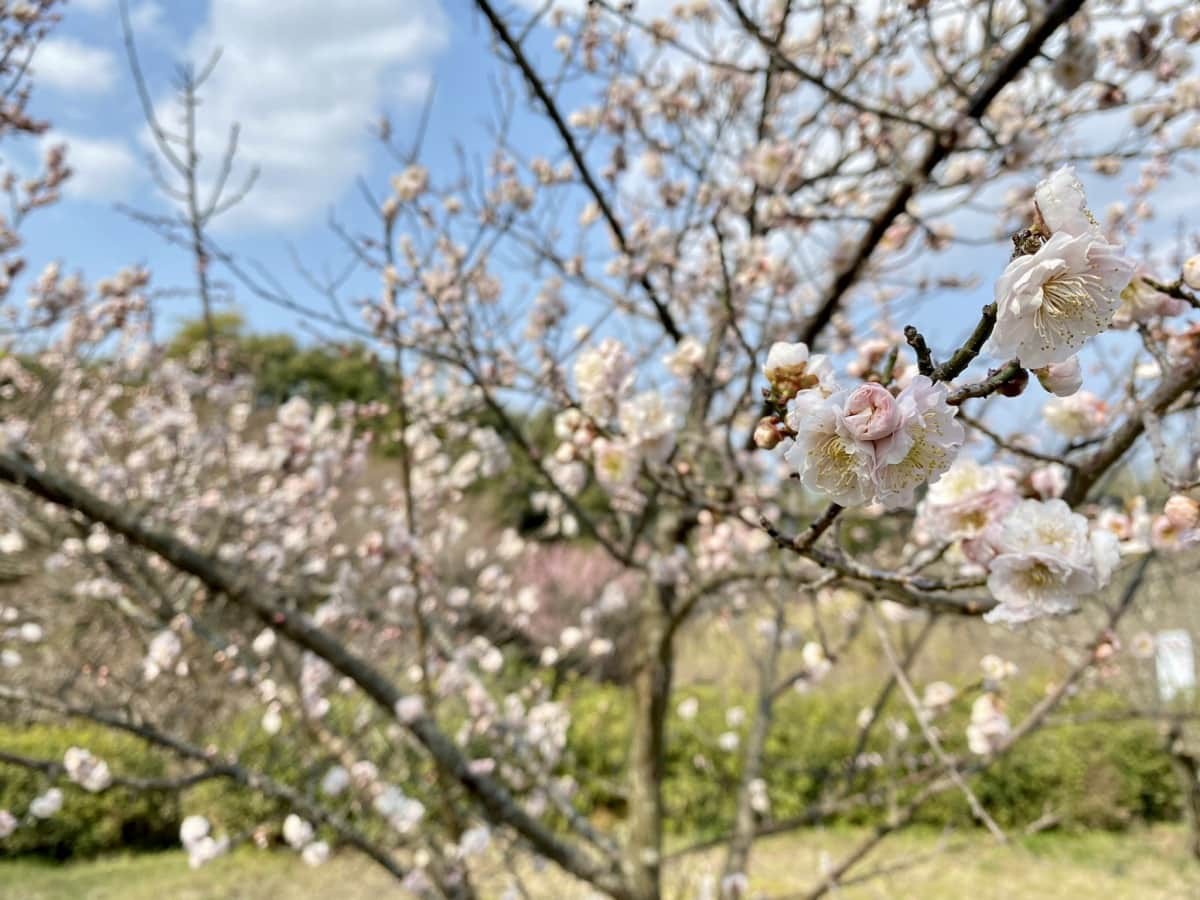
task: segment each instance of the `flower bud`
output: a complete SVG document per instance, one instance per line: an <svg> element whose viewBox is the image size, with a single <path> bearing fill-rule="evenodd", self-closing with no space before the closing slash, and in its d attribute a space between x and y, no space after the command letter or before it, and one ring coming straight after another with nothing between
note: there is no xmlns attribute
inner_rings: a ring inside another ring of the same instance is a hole
<svg viewBox="0 0 1200 900"><path fill-rule="evenodd" d="M1029 382L1028 370L1021 368L1015 375L1004 382L997 388L997 392L1002 395L1008 397L1018 397L1024 392Z"/></svg>
<svg viewBox="0 0 1200 900"><path fill-rule="evenodd" d="M846 401L844 422L851 435L857 440L866 442L880 440L896 433L903 421L903 417L894 397L886 388L876 383L869 383L863 385L851 393Z"/></svg>
<svg viewBox="0 0 1200 900"><path fill-rule="evenodd" d="M1061 363L1053 364L1034 370L1039 382L1046 391L1059 397L1066 397L1074 394L1082 387L1082 376L1081 367L1077 357L1073 356Z"/></svg>
<svg viewBox="0 0 1200 900"><path fill-rule="evenodd" d="M1191 257L1184 262L1182 269L1182 280L1188 287L1194 290L1200 290L1200 254Z"/></svg>
<svg viewBox="0 0 1200 900"><path fill-rule="evenodd" d="M779 428L779 421L777 417L769 416L762 418L758 423L753 434L754 443L758 448L766 450L774 449L780 442L783 436Z"/></svg>
<svg viewBox="0 0 1200 900"><path fill-rule="evenodd" d="M1030 485L1038 496L1044 499L1060 497L1065 491L1067 484L1066 470L1062 465L1052 464L1034 470L1030 476Z"/></svg>
<svg viewBox="0 0 1200 900"><path fill-rule="evenodd" d="M764 376L771 386L771 399L782 405L801 391L821 387L832 378L832 369L827 358L823 354L810 355L808 347L803 343L776 342L770 348L763 370Z"/></svg>
<svg viewBox="0 0 1200 900"><path fill-rule="evenodd" d="M780 399L788 399L800 390L804 389L809 378L806 370L809 357L808 347L803 343L794 343L776 342L770 348L764 368L764 375Z"/></svg>
<svg viewBox="0 0 1200 900"><path fill-rule="evenodd" d="M1166 501L1164 508L1164 514L1173 527L1182 530L1189 530L1195 528L1200 522L1200 503L1193 499L1182 494L1175 494Z"/></svg>

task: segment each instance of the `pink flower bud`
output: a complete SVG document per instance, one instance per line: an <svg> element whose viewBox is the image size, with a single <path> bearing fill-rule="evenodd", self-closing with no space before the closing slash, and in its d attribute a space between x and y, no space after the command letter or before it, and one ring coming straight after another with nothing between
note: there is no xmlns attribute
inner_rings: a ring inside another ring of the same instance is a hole
<svg viewBox="0 0 1200 900"><path fill-rule="evenodd" d="M1059 397L1067 397L1076 393L1082 387L1082 375L1081 368L1077 356L1072 356L1063 362L1048 365L1035 370L1038 379L1041 385L1046 391Z"/></svg>
<svg viewBox="0 0 1200 900"><path fill-rule="evenodd" d="M1181 494L1175 494L1166 501L1164 508L1164 514L1175 529L1188 530L1195 528L1200 522L1200 503L1193 499Z"/></svg>
<svg viewBox="0 0 1200 900"><path fill-rule="evenodd" d="M756 446L767 451L773 449L782 441L782 435L778 428L778 419L771 416L761 418L754 431L753 438Z"/></svg>
<svg viewBox="0 0 1200 900"><path fill-rule="evenodd" d="M893 396L887 389L876 383L868 383L853 391L847 399L844 410L844 422L851 436L860 441L874 441L883 439L895 433L902 423L903 417Z"/></svg>

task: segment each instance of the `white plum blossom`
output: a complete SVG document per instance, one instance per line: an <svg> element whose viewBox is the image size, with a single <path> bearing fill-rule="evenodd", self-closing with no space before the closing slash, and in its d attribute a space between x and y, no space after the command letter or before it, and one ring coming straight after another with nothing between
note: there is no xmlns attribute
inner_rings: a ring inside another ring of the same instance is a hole
<svg viewBox="0 0 1200 900"><path fill-rule="evenodd" d="M1088 391L1079 391L1071 395L1047 401L1043 408L1043 417L1049 426L1064 436L1073 439L1088 438L1096 435L1105 426L1108 416L1107 405L1100 398Z"/></svg>
<svg viewBox="0 0 1200 900"><path fill-rule="evenodd" d="M89 534L85 542L85 546L88 552L98 555L102 554L110 548L111 544L111 539L107 533L103 529L98 529Z"/></svg>
<svg viewBox="0 0 1200 900"><path fill-rule="evenodd" d="M479 665L481 670L489 674L496 674L503 668L504 662L504 657L502 651L493 646L488 648L479 658Z"/></svg>
<svg viewBox="0 0 1200 900"><path fill-rule="evenodd" d="M1100 227L1087 205L1085 191L1075 172L1074 167L1068 165L1060 168L1039 183L1035 189L1034 196L1035 211L1037 215L1039 228L1048 237L1058 233L1074 236L1089 234L1100 235Z"/></svg>
<svg viewBox="0 0 1200 900"><path fill-rule="evenodd" d="M273 703L268 706L263 715L261 721L261 726L266 734L273 736L279 733L282 728L283 722L281 710L278 703Z"/></svg>
<svg viewBox="0 0 1200 900"><path fill-rule="evenodd" d="M1106 585L1119 559L1118 543L1114 535L1102 529L1091 530L1087 519L1071 510L1061 499L1044 501L1024 500L990 530L987 539L996 554L989 564L988 587L999 604L984 616L985 621L1018 624L1041 616L1065 614L1076 609L1080 598L1093 594Z"/></svg>
<svg viewBox="0 0 1200 900"><path fill-rule="evenodd" d="M393 785L386 785L374 799L374 809L387 820L393 829L402 834L410 833L421 821L425 813L425 807L421 802L404 794L401 790Z"/></svg>
<svg viewBox="0 0 1200 900"><path fill-rule="evenodd" d="M185 848L188 854L188 860L190 868L197 869L220 856L228 850L229 845L227 836L217 839L206 835Z"/></svg>
<svg viewBox="0 0 1200 900"><path fill-rule="evenodd" d="M674 435L680 424L676 413L657 391L646 391L622 402L619 408L618 419L626 440L645 457L661 462L669 455L674 443Z"/></svg>
<svg viewBox="0 0 1200 900"><path fill-rule="evenodd" d="M802 660L812 680L818 680L824 677L832 668L833 663L828 657L822 645L818 642L810 641L805 644L801 651Z"/></svg>
<svg viewBox="0 0 1200 900"><path fill-rule="evenodd" d="M112 777L107 763L85 749L77 747L71 747L65 752L63 765L69 779L89 792L100 792L112 784Z"/></svg>
<svg viewBox="0 0 1200 900"><path fill-rule="evenodd" d="M679 378L685 378L689 376L699 368L703 362L704 356L704 346L694 338L689 336L680 341L671 352L664 356L663 363L670 373Z"/></svg>
<svg viewBox="0 0 1200 900"><path fill-rule="evenodd" d="M333 798L343 793L349 785L351 779L348 771L340 765L334 765L323 776L320 786L322 793Z"/></svg>
<svg viewBox="0 0 1200 900"><path fill-rule="evenodd" d="M946 403L946 388L919 374L895 397L879 384L868 383L853 391L841 391L827 398L812 390L799 393L788 406L788 424L798 436L785 455L807 487L846 507L876 501L890 508L911 504L915 488L942 475L950 466L964 436L963 428L955 419L956 411Z"/></svg>
<svg viewBox="0 0 1200 900"><path fill-rule="evenodd" d="M425 705L422 696L413 694L405 696L396 701L395 712L399 721L405 724L412 724L425 714Z"/></svg>
<svg viewBox="0 0 1200 900"><path fill-rule="evenodd" d="M185 848L198 841L209 834L211 825L206 818L200 815L189 815L182 820L180 828L180 841Z"/></svg>
<svg viewBox="0 0 1200 900"><path fill-rule="evenodd" d="M943 540L973 540L980 537L989 525L1003 516L1018 500L1016 481L1012 471L1000 465L983 465L969 457L960 457L945 474L931 485L920 507L919 520L929 533Z"/></svg>
<svg viewBox="0 0 1200 900"><path fill-rule="evenodd" d="M969 724L966 730L968 747L972 753L985 756L999 749L1007 739L1012 729L1007 716L1004 711L1003 702L997 695L989 692L981 695L973 702Z"/></svg>
<svg viewBox="0 0 1200 900"><path fill-rule="evenodd" d="M157 633L151 640L147 649L147 654L143 664L143 673L146 681L152 681L173 666L181 651L182 645L179 637L175 632L168 629Z"/></svg>
<svg viewBox="0 0 1200 900"><path fill-rule="evenodd" d="M1108 329L1121 302L1121 294L1133 276L1133 263L1100 237L1088 232L1074 236L1059 230L1034 255L1018 256L1008 266L996 283L997 320L989 344L992 353L1006 358L1017 357L1024 366L1035 369L1065 361L1077 352L1086 340Z"/></svg>
<svg viewBox="0 0 1200 900"><path fill-rule="evenodd" d="M276 414L276 420L278 424L288 431L302 431L307 428L312 416L312 407L308 400L301 396L293 396L279 407Z"/></svg>
<svg viewBox="0 0 1200 900"><path fill-rule="evenodd" d="M295 849L301 849L313 839L314 831L312 824L293 813L287 816L283 824L282 833L284 840Z"/></svg>
<svg viewBox="0 0 1200 900"><path fill-rule="evenodd" d="M327 842L323 841L313 841L305 846L301 853L301 858L305 864L316 867L323 864L328 860L330 853L330 848Z"/></svg>
<svg viewBox="0 0 1200 900"><path fill-rule="evenodd" d="M625 441L597 437L592 446L595 471L597 481L608 490L617 490L629 487L636 480L641 460L640 454Z"/></svg>
<svg viewBox="0 0 1200 900"><path fill-rule="evenodd" d="M922 484L935 481L951 466L964 439L964 428L955 418L957 410L946 403L947 391L943 385L934 383L924 375L917 375L896 399L902 417L899 428L889 436L875 441L877 464L875 475L878 500L890 508L911 505L916 488Z"/></svg>
<svg viewBox="0 0 1200 900"><path fill-rule="evenodd" d="M1018 670L1016 664L1009 660L1004 659L994 654L988 654L980 659L980 667L986 680L994 683L998 683L1017 674Z"/></svg>
<svg viewBox="0 0 1200 900"><path fill-rule="evenodd" d="M41 819L51 818L61 810L63 803L63 792L57 788L51 788L33 799L29 807L29 813L36 818Z"/></svg>
<svg viewBox="0 0 1200 900"><path fill-rule="evenodd" d="M490 829L485 825L478 825L467 829L463 832L458 842L459 855L463 858L468 858L480 855L486 850L490 843L491 835Z"/></svg>
<svg viewBox="0 0 1200 900"><path fill-rule="evenodd" d="M1152 519L1145 507L1144 499L1139 497L1125 508L1104 508L1095 518L1094 527L1111 532L1118 541L1119 550L1122 556L1143 554L1150 551L1152 539Z"/></svg>
<svg viewBox="0 0 1200 900"><path fill-rule="evenodd" d="M217 841L210 833L210 824L205 817L198 815L190 815L183 820L180 829L180 841L188 855L190 868L196 869L219 856L228 849L228 839L223 837Z"/></svg>
<svg viewBox="0 0 1200 900"><path fill-rule="evenodd" d="M428 172L422 165L413 164L406 167L402 172L392 177L391 181L394 193L401 202L410 202L422 194L428 186Z"/></svg>
<svg viewBox="0 0 1200 900"><path fill-rule="evenodd" d="M0 840L7 838L16 830L18 823L16 817L11 814L7 809L0 809Z"/></svg>
<svg viewBox="0 0 1200 900"><path fill-rule="evenodd" d="M681 719L688 721L695 718L699 710L699 701L694 697L689 697L680 701L677 706L676 710Z"/></svg>
<svg viewBox="0 0 1200 900"><path fill-rule="evenodd" d="M261 658L266 658L272 653L277 641L275 633L271 628L265 628L252 641L251 648L255 654Z"/></svg>
<svg viewBox="0 0 1200 900"><path fill-rule="evenodd" d="M921 703L923 708L931 714L936 714L944 711L949 706L956 696L956 689L948 683L943 681L936 681L928 684L924 690Z"/></svg>
<svg viewBox="0 0 1200 900"><path fill-rule="evenodd" d="M875 465L874 448L851 437L844 424L845 391L827 399L816 392L803 391L788 403L787 422L797 436L792 446L785 452L784 457L800 476L803 485L843 506L854 506L866 503L874 496L873 472Z"/></svg>
<svg viewBox="0 0 1200 900"><path fill-rule="evenodd" d="M1058 397L1068 397L1078 392L1082 386L1082 370L1077 356L1071 356L1067 360L1036 369L1035 373L1041 386L1048 392Z"/></svg>
<svg viewBox="0 0 1200 900"><path fill-rule="evenodd" d="M1190 305L1185 301L1171 296L1154 287L1142 277L1135 277L1121 293L1121 304L1114 317L1113 322L1114 327L1127 329L1140 323L1147 323L1160 318L1180 315L1188 310Z"/></svg>
<svg viewBox="0 0 1200 900"><path fill-rule="evenodd" d="M1034 254L1018 256L1010 262L996 284L997 319L989 345L993 354L1018 358L1025 367L1036 369L1068 360L1088 338L1108 329L1121 302L1121 293L1131 281L1136 266L1118 248L1105 240L1086 202L1084 190L1071 166L1061 168L1036 186L1034 197L1038 229L1049 238Z"/></svg>
<svg viewBox="0 0 1200 900"><path fill-rule="evenodd" d="M583 410L594 417L601 419L609 419L615 411L617 401L631 388L634 378L634 364L632 359L619 341L610 338L602 341L596 346L583 350L577 358L574 367L574 374Z"/></svg>

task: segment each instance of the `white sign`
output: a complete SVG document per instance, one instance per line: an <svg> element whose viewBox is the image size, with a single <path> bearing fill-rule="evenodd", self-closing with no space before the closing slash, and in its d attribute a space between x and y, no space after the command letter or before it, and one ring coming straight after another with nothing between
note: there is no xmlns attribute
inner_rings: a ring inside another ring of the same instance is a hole
<svg viewBox="0 0 1200 900"><path fill-rule="evenodd" d="M1188 632L1180 629L1159 632L1156 637L1156 669L1159 695L1162 702L1168 702L1179 695L1192 691L1196 685L1196 679L1193 644Z"/></svg>

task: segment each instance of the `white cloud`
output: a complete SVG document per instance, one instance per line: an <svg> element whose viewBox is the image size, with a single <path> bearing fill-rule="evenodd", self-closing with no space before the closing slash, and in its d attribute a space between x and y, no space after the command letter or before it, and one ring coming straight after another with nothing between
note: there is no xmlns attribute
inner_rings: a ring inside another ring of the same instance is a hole
<svg viewBox="0 0 1200 900"><path fill-rule="evenodd" d="M130 12L130 23L134 32L140 33L154 31L163 23L164 13L162 6L152 0L146 0L132 8ZM107 0L100 0L100 2L107 2Z"/></svg>
<svg viewBox="0 0 1200 900"><path fill-rule="evenodd" d="M632 12L640 18L648 19L668 15L678 4L678 0L634 0ZM554 0L554 7L570 14L579 14L587 7L587 0ZM535 12L541 12L546 6L545 0L516 0L517 4ZM548 22L549 18L542 21Z"/></svg>
<svg viewBox="0 0 1200 900"><path fill-rule="evenodd" d="M83 43L72 38L49 38L41 43L35 53L32 65L37 84L47 85L61 91L94 94L107 92L116 82L117 68L114 55L108 50Z"/></svg>
<svg viewBox="0 0 1200 900"><path fill-rule="evenodd" d="M129 9L130 22L134 32L141 33L155 30L161 23L165 12L157 0L141 0L141 2L131 2ZM70 0L69 10L78 10L88 15L97 16L107 14L116 14L116 0Z"/></svg>
<svg viewBox="0 0 1200 900"><path fill-rule="evenodd" d="M303 223L324 212L366 167L370 137L366 130L387 103L420 99L416 86L426 83L432 56L446 44L446 24L437 0L362 0L337 6L325 0L213 0L208 21L190 43L191 57L203 61L215 46L222 49L221 60L204 91L199 140L202 155L213 164L220 158L231 122L241 123L239 156L244 166L258 165L262 173L250 197L223 220L224 226L284 227ZM178 110L165 101L158 106L163 122L169 127L178 121Z"/></svg>
<svg viewBox="0 0 1200 900"><path fill-rule="evenodd" d="M138 172L138 161L128 145L123 141L105 138L92 138L60 132L45 134L41 139L42 148L62 144L67 144L67 163L74 173L65 186L65 195L78 199L108 201L125 199L129 194Z"/></svg>

